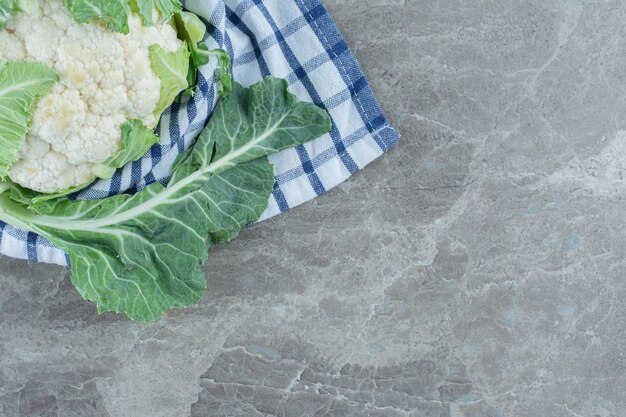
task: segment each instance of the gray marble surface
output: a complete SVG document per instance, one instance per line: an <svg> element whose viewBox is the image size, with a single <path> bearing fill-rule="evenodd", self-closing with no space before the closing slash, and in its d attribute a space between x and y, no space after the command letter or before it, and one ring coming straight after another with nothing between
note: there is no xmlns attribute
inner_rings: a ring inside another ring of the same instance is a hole
<svg viewBox="0 0 626 417"><path fill-rule="evenodd" d="M399 146L337 189L311 203L245 231L241 238L213 252L206 269L210 289L202 302L191 309L171 312L158 322L143 326L111 314L101 316L71 288L66 269L0 258L0 416L92 417L321 416L554 417L625 417L626 411L626 6L623 1L531 0L326 0L327 5L359 59L387 115L404 136Z"/></svg>

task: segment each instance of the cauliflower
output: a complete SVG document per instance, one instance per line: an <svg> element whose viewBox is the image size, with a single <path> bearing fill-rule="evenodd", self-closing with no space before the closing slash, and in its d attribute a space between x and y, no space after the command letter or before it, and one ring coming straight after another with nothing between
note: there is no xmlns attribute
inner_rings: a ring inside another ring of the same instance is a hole
<svg viewBox="0 0 626 417"><path fill-rule="evenodd" d="M41 63L55 71L59 81L34 104L28 132L21 142L18 159L11 164L7 175L11 180L27 188L44 193L55 193L83 187L97 177L110 176L119 165L111 166L107 165L129 146L122 137L123 125L132 120L140 121L138 127L153 130L161 113L187 85L189 58L186 44L179 39L173 23L160 20L157 10L153 9L148 17L130 12L127 17L127 33L115 32L98 20L91 19L84 23L60 0L38 0L27 13L17 13L5 22L5 28L0 33L0 62L20 61ZM157 138L152 134L146 145L151 145ZM146 20L154 21L152 26L145 25ZM124 163L134 159L121 158Z"/></svg>

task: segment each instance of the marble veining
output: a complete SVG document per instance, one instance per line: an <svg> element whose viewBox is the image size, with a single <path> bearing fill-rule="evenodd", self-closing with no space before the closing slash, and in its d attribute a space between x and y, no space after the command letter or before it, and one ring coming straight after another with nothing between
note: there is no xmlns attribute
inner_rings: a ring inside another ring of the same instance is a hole
<svg viewBox="0 0 626 417"><path fill-rule="evenodd" d="M626 3L612 0L470 0L325 0L326 4L357 56L390 121L402 133L402 141L391 152L336 189L310 203L245 231L238 240L212 251L206 270L209 288L202 302L190 309L170 312L158 322L142 326L110 313L98 317L92 304L84 302L70 285L66 269L0 258L0 415L10 417L203 417L207 416L626 417L626 112Z"/></svg>

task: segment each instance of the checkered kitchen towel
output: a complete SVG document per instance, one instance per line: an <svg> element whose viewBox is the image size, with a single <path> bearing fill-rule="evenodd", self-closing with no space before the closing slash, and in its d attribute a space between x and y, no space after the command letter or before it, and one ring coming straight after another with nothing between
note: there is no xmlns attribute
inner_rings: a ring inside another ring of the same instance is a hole
<svg viewBox="0 0 626 417"><path fill-rule="evenodd" d="M286 78L293 93L301 100L312 101L328 110L334 122L331 133L310 143L272 155L269 160L274 164L277 183L268 208L261 219L266 219L316 197L340 183L386 151L398 141L398 134L388 125L356 60L320 0L187 0L184 7L205 19L210 32L207 41L211 48L225 48L232 57L234 80L244 85L249 85L269 75ZM205 125L217 99L212 74L215 66L210 65L200 71L200 92L195 97L173 105L162 117L158 130L161 140L144 158L120 170L111 180L98 182L80 194L78 198L100 198L123 192L134 192L155 181L167 181L172 163L177 155L189 147ZM0 222L0 253L21 259L67 265L68 257L48 241L32 233L27 233Z"/></svg>

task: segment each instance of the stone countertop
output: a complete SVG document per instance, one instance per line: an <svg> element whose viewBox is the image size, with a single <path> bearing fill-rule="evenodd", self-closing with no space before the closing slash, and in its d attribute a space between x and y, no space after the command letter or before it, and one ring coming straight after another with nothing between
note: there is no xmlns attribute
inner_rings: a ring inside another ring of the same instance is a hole
<svg viewBox="0 0 626 417"><path fill-rule="evenodd" d="M626 413L626 278L626 6L621 1L535 0L521 1L329 0L325 2L357 55L389 119L404 137L395 149L344 184L315 201L245 231L239 239L212 252L206 271L210 288L202 302L191 309L169 312L161 321L147 325L132 323L119 314L96 315L93 303L84 302L70 284L66 269L0 258L0 416L160 417L253 416L625 417Z"/></svg>

